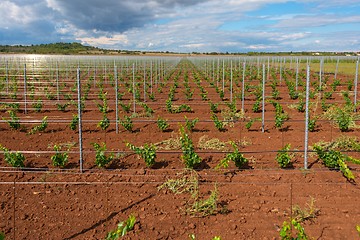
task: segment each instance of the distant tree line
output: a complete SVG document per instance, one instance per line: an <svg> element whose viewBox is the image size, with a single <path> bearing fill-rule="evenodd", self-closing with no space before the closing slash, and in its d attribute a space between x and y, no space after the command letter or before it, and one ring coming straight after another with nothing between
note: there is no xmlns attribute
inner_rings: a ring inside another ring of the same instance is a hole
<svg viewBox="0 0 360 240"><path fill-rule="evenodd" d="M68 43L61 42L57 43L53 43L34 45L0 45L0 53L11 53L34 54L59 54L63 55L80 54L127 54L131 55L148 54L182 54L182 53L171 52L167 51L141 51L119 50L115 50L103 49L91 46L85 46L80 43L76 42ZM239 52L233 53L225 52L193 52L191 53L185 53L183 54L197 55L231 55L262 56L266 55L285 56L293 55L302 56L321 55L321 56L344 55L357 55L353 52L348 53L348 52L297 52Z"/></svg>

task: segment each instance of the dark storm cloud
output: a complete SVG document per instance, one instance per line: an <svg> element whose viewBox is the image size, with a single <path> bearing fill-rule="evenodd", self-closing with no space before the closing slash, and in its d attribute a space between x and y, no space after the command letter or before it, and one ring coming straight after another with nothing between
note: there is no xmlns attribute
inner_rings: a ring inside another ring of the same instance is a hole
<svg viewBox="0 0 360 240"><path fill-rule="evenodd" d="M171 13L173 8L177 6L188 6L197 4L205 0L191 1L193 0L155 0L151 1L141 0L124 0L126 1L112 0L103 1L95 0L50 0L49 2L51 7L58 12L59 12L62 18L79 29L88 30L93 30L111 32L123 32L135 27L141 27L150 22L156 19L158 15L162 15Z"/></svg>

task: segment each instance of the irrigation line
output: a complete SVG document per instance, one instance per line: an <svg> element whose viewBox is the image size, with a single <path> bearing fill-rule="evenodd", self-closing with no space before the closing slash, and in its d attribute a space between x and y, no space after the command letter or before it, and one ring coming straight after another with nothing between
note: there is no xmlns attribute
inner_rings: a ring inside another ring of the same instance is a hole
<svg viewBox="0 0 360 240"><path fill-rule="evenodd" d="M183 103L187 104L191 106L205 105L209 105L209 101L204 101L200 98L192 98L192 101L189 101L185 98L176 98L172 101L178 104L183 104ZM165 106L165 104L161 102L160 101L165 100L167 100L167 98L157 98L159 101L155 102L149 102L146 104L151 105ZM6 104L15 103L24 104L24 101L19 100L17 101L0 101L0 104ZM97 104L90 100L98 100L98 98L93 97L95 98L88 98L87 101L88 99L87 105L91 106L95 106ZM250 103L244 103L248 106L251 106L256 100L255 98L244 98L244 101L249 99ZM54 105L54 101L52 100L43 100L42 103L50 105ZM286 105L294 104L295 102L278 101L278 103ZM340 100L332 100L331 103L344 103L344 101ZM133 101L129 99L128 99L123 99L122 102L125 103L129 103ZM228 103L225 101L221 101L217 103L224 106ZM42 110L51 110L56 109L57 111L57 108L42 108ZM268 95L269 96L265 96L265 99L272 99L272 96ZM97 108L91 108L87 107L87 110L97 110ZM65 100L60 100L60 102L67 102L71 101L69 100L63 99ZM30 101L26 101L29 103L37 103L35 102L37 101L34 100ZM335 91L337 92L332 92L337 94L341 94L343 92ZM90 94L87 96L97 96L97 94ZM45 95L39 94L35 94L35 96L43 96ZM108 90L113 90L113 88L112 88ZM267 104L271 104L266 102L265 102ZM75 96L75 94L72 95ZM77 93L76 96L77 98Z"/></svg>
<svg viewBox="0 0 360 240"><path fill-rule="evenodd" d="M48 123L60 123L67 124L70 122L71 118L67 119L61 119L47 120ZM156 119L152 120L138 119L132 119L133 124L134 123L156 123L157 121ZM38 119L40 120L19 120L19 123L26 124L41 123L43 119ZM82 123L87 124L98 123L100 119L85 119L87 120L82 119ZM186 120L180 119L170 119L166 122L173 123L182 123L186 122ZM236 120L238 121L230 120L222 120L222 122L233 123L247 122L246 121L246 119ZM302 122L305 120L303 119L293 119L285 121L288 123L297 123ZM204 120L199 120L198 123L213 123L213 120L209 119L202 119ZM322 119L316 121L324 123L328 122L330 124L334 122L333 120L325 120L327 119L321 120ZM263 122L268 123L274 123L274 120L266 120ZM0 123L8 123L8 120L0 120ZM110 124L111 123L117 122L114 120L110 120ZM354 120L355 123L360 122L360 120ZM229 127L230 129L233 127ZM290 135L291 131L289 131Z"/></svg>
<svg viewBox="0 0 360 240"><path fill-rule="evenodd" d="M140 177L145 178L160 177L164 177L168 178L170 173L170 175L178 176L178 173L186 170L185 168L165 169L146 169L146 173L138 173L140 169L95 169L97 168L89 169L82 169L85 171L83 173L79 173L76 169L67 169L69 170L61 169L37 168L7 168L4 167L0 168L0 173L27 173L42 174L46 173L56 175L81 175L85 174L85 177L90 177L97 176L95 177L111 176L115 175L119 177ZM277 168L257 169L249 169L229 168L219 171L220 170L211 169L207 171L203 174L201 174L203 169L194 169L199 175L208 178L213 177L217 177L226 176L226 173L237 172L242 174L238 176L245 177L263 176L276 175L292 175L297 174L301 175L308 174L328 173L332 173L335 171L339 171L339 169L327 168L313 168L305 170L306 172L302 169L295 169L285 170ZM351 171L360 171L360 168L356 168ZM340 182L346 184L350 184L347 182ZM2 169L8 169L6 170L1 170Z"/></svg>
<svg viewBox="0 0 360 240"><path fill-rule="evenodd" d="M80 151L52 151L54 150L44 151L22 150L10 150L6 152L8 152L12 153L35 154L48 154L61 153L78 154L81 152ZM268 154L277 153L280 151L278 150L265 150L261 151L240 151L241 153L246 154ZM116 151L114 150L110 150L108 151L104 151L104 153L113 153L127 155L123 157L126 157L130 155L135 155L134 151L126 150L120 150ZM196 150L196 153L201 154L225 154L232 153L232 151L216 151ZM184 152L181 150L157 150L156 153L159 154L181 154ZM93 154L97 152L93 150L92 150L83 150L81 151L84 154ZM359 151L355 150L348 150L344 151L340 151L343 153L359 153ZM293 153L304 153L304 151L298 150L290 150L286 152ZM308 153L316 153L316 151L308 150ZM5 153L4 151L0 151L0 153ZM122 157L121 155L120 158Z"/></svg>
<svg viewBox="0 0 360 240"><path fill-rule="evenodd" d="M142 184L157 185L165 183L162 181L110 181L96 182L84 181L74 182L70 181L68 182L64 181L58 182L49 182L45 181L33 182L19 182L12 181L8 182L0 182L0 185L11 185L14 187L17 185L88 185L86 186L95 185L106 185L110 184L117 185L144 185ZM289 182L280 182L276 183L270 182L240 182L218 181L214 181L208 180L206 181L199 182L200 185L212 185L215 183L222 185L245 185L249 186L256 185L265 186L269 185L273 186L286 185L294 185L303 186L303 183ZM316 186L323 185L335 185L346 186L350 183L326 183L318 182L320 183L312 182L307 183L307 185L312 185Z"/></svg>

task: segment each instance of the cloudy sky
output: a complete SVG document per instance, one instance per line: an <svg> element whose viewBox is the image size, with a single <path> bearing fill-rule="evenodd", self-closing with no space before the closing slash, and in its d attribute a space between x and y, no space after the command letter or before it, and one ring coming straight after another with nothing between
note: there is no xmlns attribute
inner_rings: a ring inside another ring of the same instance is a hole
<svg viewBox="0 0 360 240"><path fill-rule="evenodd" d="M0 44L20 44L24 45L57 42L78 42L103 48L114 49L187 52L227 52L270 51L360 51L360 0L319 0L315 1L305 0L292 1L280 0L0 0Z"/></svg>

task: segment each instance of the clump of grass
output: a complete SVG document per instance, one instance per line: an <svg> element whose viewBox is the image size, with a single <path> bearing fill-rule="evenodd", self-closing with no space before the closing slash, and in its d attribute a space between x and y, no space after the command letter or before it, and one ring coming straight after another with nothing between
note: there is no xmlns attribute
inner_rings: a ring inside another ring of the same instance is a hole
<svg viewBox="0 0 360 240"><path fill-rule="evenodd" d="M219 212L218 205L218 198L219 192L218 192L216 184L215 183L214 190L211 190L210 195L208 198L200 199L195 200L186 210L186 212L190 215L197 217L204 217L216 214Z"/></svg>
<svg viewBox="0 0 360 240"><path fill-rule="evenodd" d="M360 142L359 142L357 137L353 136L351 136L341 135L341 136L337 138L333 141L329 142L324 142L322 141L317 143L317 145L319 145L324 148L329 150L348 151L360 151Z"/></svg>
<svg viewBox="0 0 360 240"><path fill-rule="evenodd" d="M165 140L157 143L154 145L160 150L180 150L182 145L181 144L180 137L178 135L174 134L172 134L171 138Z"/></svg>
<svg viewBox="0 0 360 240"><path fill-rule="evenodd" d="M177 174L176 173L176 178L170 179L169 179L163 183L163 184L158 187L158 190L165 189L169 190L173 193L176 194L189 193L193 196L196 196L198 193L198 176L196 172L192 170L187 169Z"/></svg>
<svg viewBox="0 0 360 240"><path fill-rule="evenodd" d="M334 123L338 125L339 129L342 131L347 131L352 128L359 128L355 121L360 119L360 115L358 112L354 112L353 109L354 109L352 105L346 105L342 107L341 108L337 106L332 106L329 108L327 110L323 115L323 118L333 121Z"/></svg>
<svg viewBox="0 0 360 240"><path fill-rule="evenodd" d="M240 110L241 111L233 111L230 109L224 109L221 111L221 115L223 119L224 126L234 127L234 123L241 119L245 118L245 114L244 112Z"/></svg>
<svg viewBox="0 0 360 240"><path fill-rule="evenodd" d="M210 150L224 151L228 151L231 149L228 143L227 142L223 142L217 138L208 139L210 138L206 135L202 135L204 136L201 136L198 142L198 147L199 149Z"/></svg>
<svg viewBox="0 0 360 240"><path fill-rule="evenodd" d="M196 171L189 169L187 169L182 172L178 173L175 178L169 179L159 186L158 191L163 189L168 190L175 194L190 194L189 198L186 202L184 211L185 213L194 217L205 217L210 215L214 215L218 213L224 213L224 206L219 207L219 200L218 202L219 194L216 183L213 190L210 191L210 195L207 197L199 193L199 177Z"/></svg>
<svg viewBox="0 0 360 240"><path fill-rule="evenodd" d="M303 222L307 220L311 220L311 221L317 217L320 213L320 210L315 207L315 198L312 197L311 196L309 201L304 208L302 208L298 205L294 205L292 208L292 213L293 219L294 219L298 222Z"/></svg>

